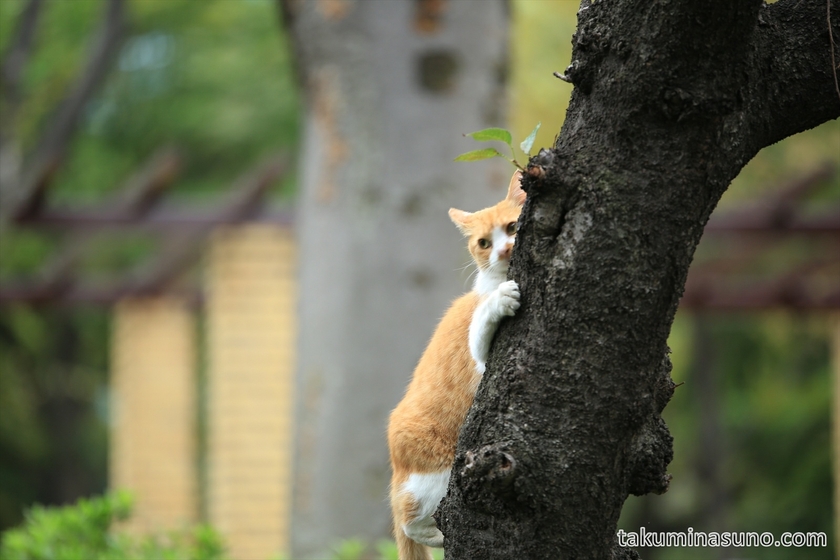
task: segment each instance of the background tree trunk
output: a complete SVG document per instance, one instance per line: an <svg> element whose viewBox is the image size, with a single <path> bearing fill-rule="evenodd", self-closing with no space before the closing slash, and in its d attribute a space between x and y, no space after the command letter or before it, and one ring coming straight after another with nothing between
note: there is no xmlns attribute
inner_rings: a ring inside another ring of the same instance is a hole
<svg viewBox="0 0 840 560"><path fill-rule="evenodd" d="M533 158L524 185L528 195L510 273L522 290L522 309L500 328L487 371L462 432L448 494L438 513L448 559L627 558L637 555L618 546L614 532L626 496L665 491L670 480L665 470L672 457L671 437L660 415L673 392L666 341L692 257L706 221L729 183L760 148L840 115L840 99L835 91L824 0L783 0L768 6L757 0L743 2L678 0L655 3L619 0L581 3L571 65L565 75L576 85L565 123L553 149ZM840 37L838 6L832 1L834 37Z"/></svg>
<svg viewBox="0 0 840 560"><path fill-rule="evenodd" d="M295 41L299 72L308 97L301 174L301 201L297 218L300 247L298 434L293 521L293 558L325 558L325 549L341 538L360 537L370 540L390 537L390 514L386 498L390 475L385 436L388 414L401 398L419 356L448 302L468 288L457 272L469 260L461 237L446 215L450 205L474 210L502 199L512 170L501 160L480 165L453 164L453 157L476 146L460 134L504 123L507 52L507 15L502 0L489 2L320 0L280 4Z"/></svg>

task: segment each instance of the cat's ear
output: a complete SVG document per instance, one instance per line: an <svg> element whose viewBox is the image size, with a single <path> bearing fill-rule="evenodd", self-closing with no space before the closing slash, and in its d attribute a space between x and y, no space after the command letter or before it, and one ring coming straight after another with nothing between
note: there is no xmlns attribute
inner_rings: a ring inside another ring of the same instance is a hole
<svg viewBox="0 0 840 560"><path fill-rule="evenodd" d="M453 222L464 235L469 235L468 224L473 213L467 212L453 208L450 208L449 213L450 218Z"/></svg>
<svg viewBox="0 0 840 560"><path fill-rule="evenodd" d="M521 185L522 174L520 170L516 170L513 175L510 182L506 199L520 206L524 204L526 198L526 194L524 190L522 190Z"/></svg>

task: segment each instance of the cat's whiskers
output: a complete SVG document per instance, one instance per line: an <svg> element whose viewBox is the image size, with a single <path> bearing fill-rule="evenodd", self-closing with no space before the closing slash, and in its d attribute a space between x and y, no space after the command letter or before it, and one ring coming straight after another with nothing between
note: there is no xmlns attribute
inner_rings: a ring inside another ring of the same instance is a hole
<svg viewBox="0 0 840 560"><path fill-rule="evenodd" d="M467 285L472 286L479 271L477 267L472 270L472 271L466 279L465 284Z"/></svg>
<svg viewBox="0 0 840 560"><path fill-rule="evenodd" d="M466 278L464 282L464 286L470 285L471 287L473 281L479 270L472 259L471 257L464 265L456 269L457 272L462 273L469 267L473 267L472 270Z"/></svg>
<svg viewBox="0 0 840 560"><path fill-rule="evenodd" d="M470 258L460 267L456 268L455 271L460 272L462 272L469 267L474 265L474 261Z"/></svg>

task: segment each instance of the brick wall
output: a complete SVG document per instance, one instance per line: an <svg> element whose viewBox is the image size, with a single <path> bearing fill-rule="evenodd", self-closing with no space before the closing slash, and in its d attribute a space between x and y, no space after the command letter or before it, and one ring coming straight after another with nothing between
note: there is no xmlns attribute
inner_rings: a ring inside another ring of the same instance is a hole
<svg viewBox="0 0 840 560"><path fill-rule="evenodd" d="M193 313L183 302L173 298L140 298L123 300L115 308L112 337L110 480L111 489L128 489L135 494L135 515L126 525L127 530L137 533L177 529L197 520L196 443L196 329Z"/></svg>
<svg viewBox="0 0 840 560"><path fill-rule="evenodd" d="M207 492L209 521L224 535L234 560L260 560L288 552L291 472L295 316L295 256L293 240L289 232L272 226L249 225L219 230L211 239L207 267L208 445L208 482Z"/></svg>

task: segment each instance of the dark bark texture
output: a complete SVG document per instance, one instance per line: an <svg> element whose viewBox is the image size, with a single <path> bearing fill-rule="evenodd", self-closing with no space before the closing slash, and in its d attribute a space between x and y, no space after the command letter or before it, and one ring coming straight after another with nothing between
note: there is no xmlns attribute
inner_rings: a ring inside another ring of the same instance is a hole
<svg viewBox="0 0 840 560"><path fill-rule="evenodd" d="M666 342L697 242L710 215L730 181L763 146L840 116L840 100L834 90L825 0L783 0L768 6L757 0L658 0L583 1L573 42L573 61L564 74L576 85L563 127L554 147L532 158L523 185L529 196L522 217L510 275L521 287L523 308L500 328L487 370L461 435L447 497L438 511L438 523L445 535L446 559L589 559L636 558L636 552L620 548L614 535L622 506L628 494L662 493L668 489L672 439L660 415L674 391ZM831 1L833 37L840 37L838 1Z"/></svg>

